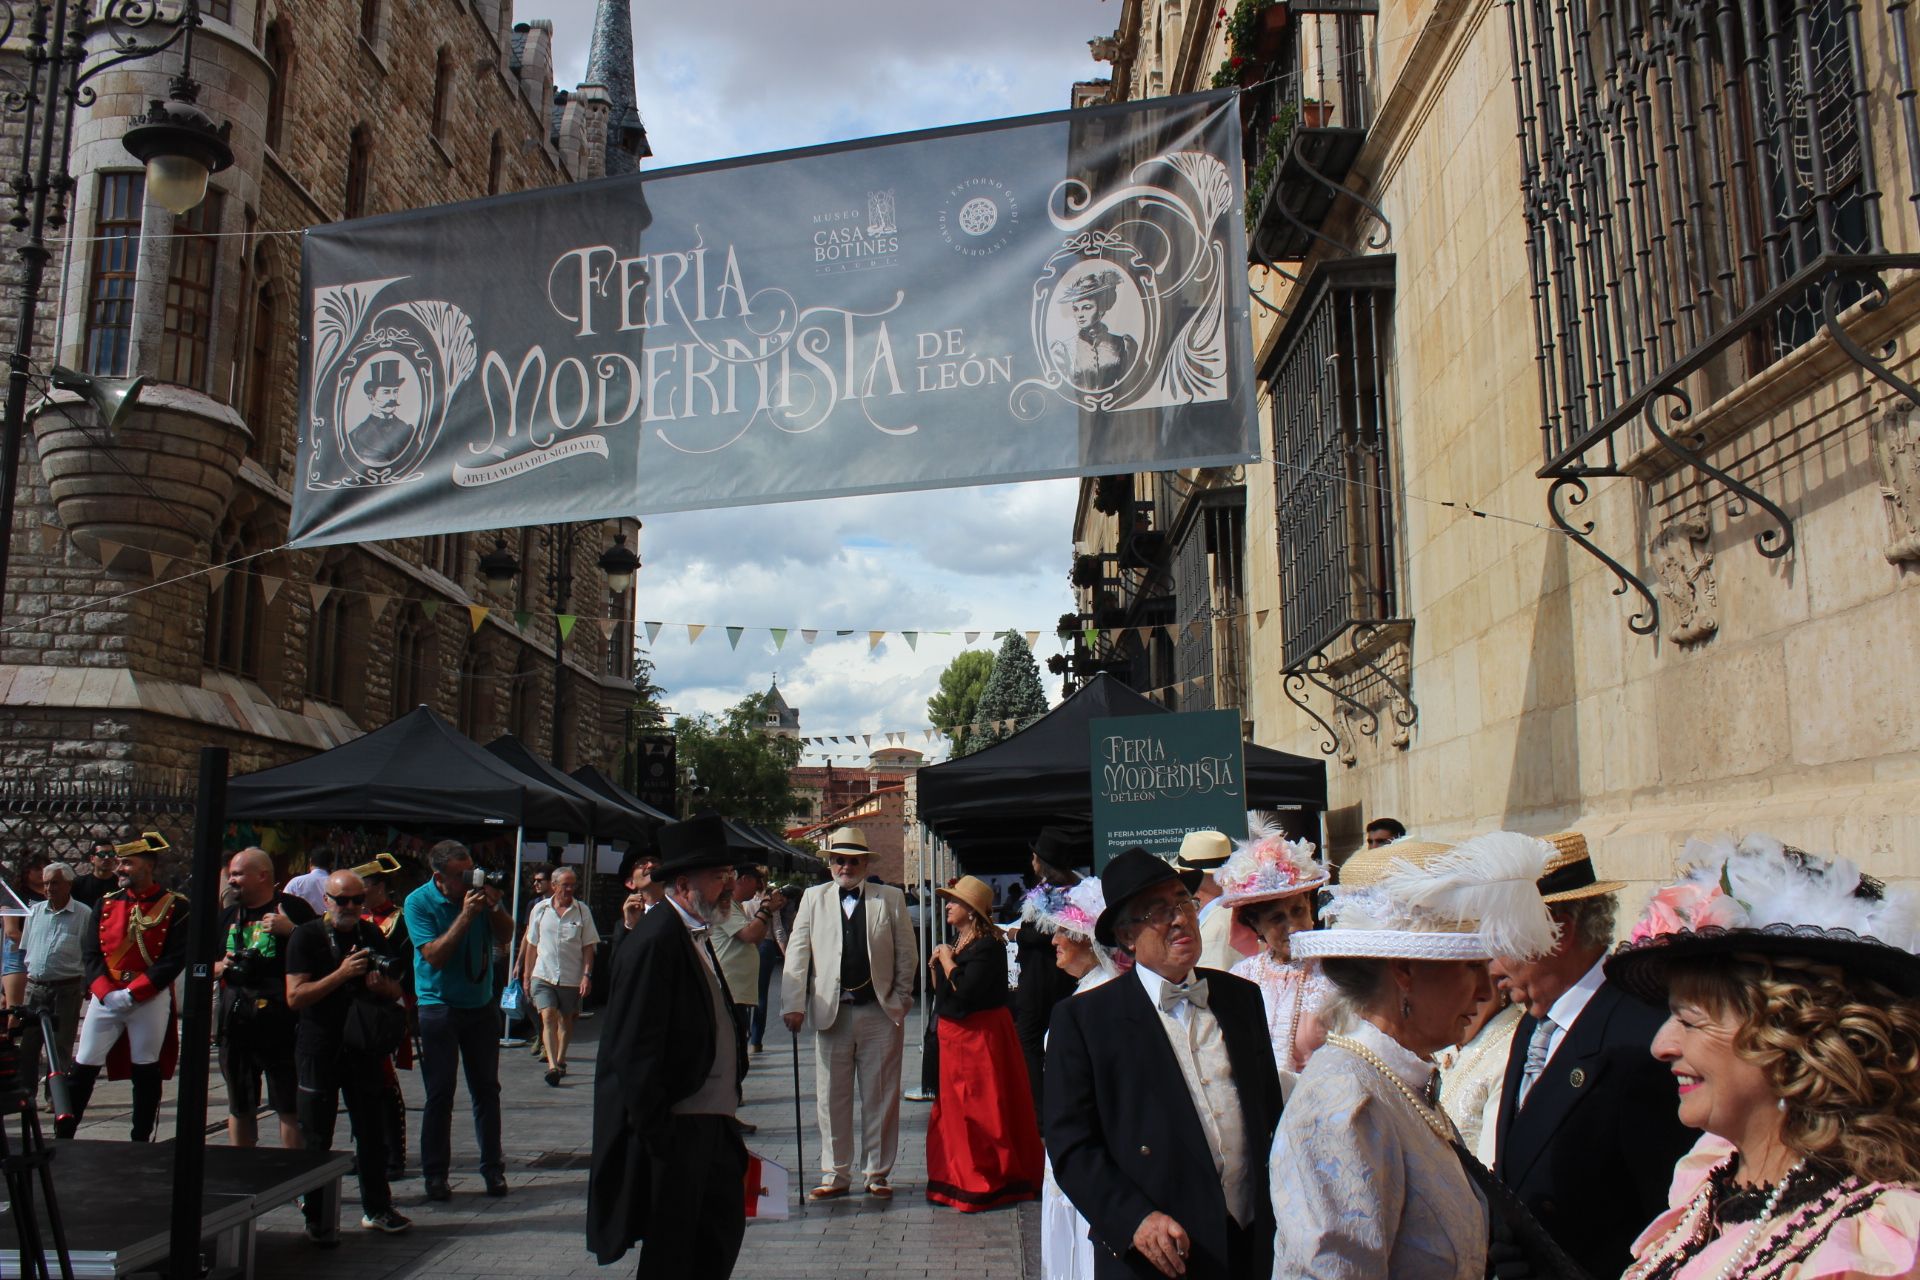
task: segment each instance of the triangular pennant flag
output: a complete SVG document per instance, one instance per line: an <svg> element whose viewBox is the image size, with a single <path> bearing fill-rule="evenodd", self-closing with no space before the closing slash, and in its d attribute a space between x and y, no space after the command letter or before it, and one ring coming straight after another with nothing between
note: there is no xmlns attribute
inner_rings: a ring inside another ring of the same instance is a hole
<svg viewBox="0 0 1920 1280"><path fill-rule="evenodd" d="M863 745L867 745L870 746L872 734L863 734L862 737L863 741Z"/></svg>
<svg viewBox="0 0 1920 1280"><path fill-rule="evenodd" d="M524 631L531 620L533 614L528 610L515 610L512 615L517 628Z"/></svg>
<svg viewBox="0 0 1920 1280"><path fill-rule="evenodd" d="M50 522L42 523L41 530L42 539L41 546L44 553L57 553L61 548L61 541L65 536L65 530L58 525Z"/></svg>
<svg viewBox="0 0 1920 1280"><path fill-rule="evenodd" d="M1201 622L1198 618L1187 622L1185 629L1186 635L1189 640L1197 640L1200 633Z"/></svg>
<svg viewBox="0 0 1920 1280"><path fill-rule="evenodd" d="M567 640L579 619L577 615L567 614L556 615L556 622L559 634L563 642Z"/></svg>
<svg viewBox="0 0 1920 1280"><path fill-rule="evenodd" d="M1088 627L1082 631L1082 642L1086 648L1091 649L1096 647L1100 633L1096 628Z"/></svg>
<svg viewBox="0 0 1920 1280"><path fill-rule="evenodd" d="M919 636L919 632L915 631L904 631L900 633L911 650L917 651L917 640Z"/></svg>
<svg viewBox="0 0 1920 1280"><path fill-rule="evenodd" d="M1037 642L1038 637L1040 633L1037 631L1028 631L1024 633L1024 637L1029 647L1033 647Z"/></svg>
<svg viewBox="0 0 1920 1280"><path fill-rule="evenodd" d="M430 598L421 602L421 608L426 620L431 621L436 617L441 605L441 600Z"/></svg>
<svg viewBox="0 0 1920 1280"><path fill-rule="evenodd" d="M613 618L602 618L597 620L597 625L604 639L611 641L618 620Z"/></svg>
<svg viewBox="0 0 1920 1280"><path fill-rule="evenodd" d="M851 629L846 629L842 630L835 630L835 637L845 637L853 635L854 631Z"/></svg>
<svg viewBox="0 0 1920 1280"><path fill-rule="evenodd" d="M383 615L391 600L391 596L384 594L374 594L369 597L369 604L371 616L371 621L377 623Z"/></svg>
<svg viewBox="0 0 1920 1280"><path fill-rule="evenodd" d="M471 628L476 633L490 612L490 607L471 603L467 608L470 616Z"/></svg>
<svg viewBox="0 0 1920 1280"><path fill-rule="evenodd" d="M699 636L706 628L706 624L687 624L689 645L696 642Z"/></svg>
<svg viewBox="0 0 1920 1280"><path fill-rule="evenodd" d="M207 575L211 592L216 592L220 591L232 570L227 567L217 567L209 570Z"/></svg>
<svg viewBox="0 0 1920 1280"><path fill-rule="evenodd" d="M974 643L980 634L980 631L963 631L964 641L968 646Z"/></svg>
<svg viewBox="0 0 1920 1280"><path fill-rule="evenodd" d="M1255 615L1257 627L1264 627L1270 612L1268 609L1257 610Z"/></svg>
<svg viewBox="0 0 1920 1280"><path fill-rule="evenodd" d="M783 648L784 642L789 632L789 628L770 628L770 634L776 646L777 651Z"/></svg>
<svg viewBox="0 0 1920 1280"><path fill-rule="evenodd" d="M111 568L123 549L122 544L105 538L98 538L98 545L100 556L100 562L104 568Z"/></svg>
<svg viewBox="0 0 1920 1280"><path fill-rule="evenodd" d="M739 641L744 631L744 627L738 626L727 626L725 629L731 649L737 649Z"/></svg>
<svg viewBox="0 0 1920 1280"><path fill-rule="evenodd" d="M810 645L814 643L819 633L817 629L802 629L801 634L804 642Z"/></svg>
<svg viewBox="0 0 1920 1280"><path fill-rule="evenodd" d="M164 578L172 562L172 558L159 552L149 551L149 558L153 578L156 582Z"/></svg>
<svg viewBox="0 0 1920 1280"><path fill-rule="evenodd" d="M313 610L318 612L333 589L330 584L315 583L310 585L309 594Z"/></svg>
<svg viewBox="0 0 1920 1280"><path fill-rule="evenodd" d="M261 575L259 579L262 588L265 604L270 606L273 602L283 584L283 578L265 575Z"/></svg>
<svg viewBox="0 0 1920 1280"><path fill-rule="evenodd" d="M662 628L663 624L657 621L647 621L643 623L649 646L653 644Z"/></svg>
<svg viewBox="0 0 1920 1280"><path fill-rule="evenodd" d="M1150 626L1144 626L1135 629L1137 642L1143 649L1150 644L1153 628Z"/></svg>
<svg viewBox="0 0 1920 1280"><path fill-rule="evenodd" d="M875 650L886 634L886 631L868 631L870 653Z"/></svg>

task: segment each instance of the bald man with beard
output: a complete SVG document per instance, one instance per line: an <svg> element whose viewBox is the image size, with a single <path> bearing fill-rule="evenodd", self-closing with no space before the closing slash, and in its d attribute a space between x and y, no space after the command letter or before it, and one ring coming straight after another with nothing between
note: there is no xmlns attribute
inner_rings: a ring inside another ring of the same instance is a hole
<svg viewBox="0 0 1920 1280"><path fill-rule="evenodd" d="M258 1144L258 1114L264 1078L266 1099L278 1119L282 1145L289 1149L301 1148L293 1042L294 1017L285 1000L286 942L297 926L315 918L316 912L303 900L276 889L272 859L256 846L235 853L228 863L228 887L234 900L221 916L222 957L213 966L219 986L219 1065L228 1096L228 1133L233 1147L252 1147Z"/></svg>

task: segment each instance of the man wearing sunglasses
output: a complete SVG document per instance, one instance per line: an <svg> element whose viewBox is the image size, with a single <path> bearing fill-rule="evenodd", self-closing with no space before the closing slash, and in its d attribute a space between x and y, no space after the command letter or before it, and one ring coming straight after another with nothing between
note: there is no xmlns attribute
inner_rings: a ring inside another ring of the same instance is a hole
<svg viewBox="0 0 1920 1280"><path fill-rule="evenodd" d="M323 889L328 914L295 928L287 947L286 1003L300 1015L295 1042L300 1133L309 1150L329 1150L343 1100L353 1129L365 1229L397 1234L407 1231L412 1222L394 1210L388 1181L382 1057L353 1048L345 1031L355 1000L400 1001L403 989L380 970L379 961L389 956L388 942L381 930L363 917L367 896L364 882L351 870L330 873ZM324 1248L338 1245L337 1229L321 1217L322 1196L308 1196L306 1236Z"/></svg>

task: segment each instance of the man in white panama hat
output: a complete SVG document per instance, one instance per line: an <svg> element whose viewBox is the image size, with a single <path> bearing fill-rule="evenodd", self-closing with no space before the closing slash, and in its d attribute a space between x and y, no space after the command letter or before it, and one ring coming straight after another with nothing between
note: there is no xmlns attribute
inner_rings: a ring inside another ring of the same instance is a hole
<svg viewBox="0 0 1920 1280"><path fill-rule="evenodd" d="M828 835L825 851L833 880L805 891L790 934L782 985L783 1021L792 1032L810 1020L815 1032L817 1118L821 1135L823 1180L808 1196L816 1201L842 1197L850 1191L853 1161L853 1105L856 1088L860 1096L863 1177L866 1193L879 1198L892 1197L890 1175L897 1155L905 1015L911 1006L917 961L914 936L903 891L867 880L870 855L863 831L844 825Z"/></svg>

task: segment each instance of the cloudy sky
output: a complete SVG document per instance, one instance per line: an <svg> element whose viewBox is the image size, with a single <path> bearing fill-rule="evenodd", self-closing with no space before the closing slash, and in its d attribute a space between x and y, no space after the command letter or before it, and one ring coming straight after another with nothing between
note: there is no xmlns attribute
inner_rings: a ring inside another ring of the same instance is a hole
<svg viewBox="0 0 1920 1280"><path fill-rule="evenodd" d="M669 623L703 623L712 627L690 646L684 626L667 626L650 650L675 711L719 711L778 677L783 693L801 712L803 734L912 733L907 745L941 754L922 739L926 700L970 629L982 632L974 647L986 647L997 630L1040 631L1039 658L1058 651L1053 624L1072 607L1068 585L1075 482L1058 481L648 517L642 538L641 617ZM709 0L646 0L634 4L638 99L658 167L1064 108L1073 82L1107 74L1088 54L1087 39L1113 31L1119 0L975 0L963 10L911 0L745 0L718 8ZM557 84L571 87L584 75L595 0L517 0L516 17L554 20ZM911 649L897 631L952 631L952 636L923 635ZM779 651L767 628L795 628ZM733 650L723 627L749 627ZM896 632L870 651L868 630ZM820 629L814 645L803 643L798 628ZM1042 672L1050 696L1058 697L1058 680ZM836 748L864 759L865 748Z"/></svg>

